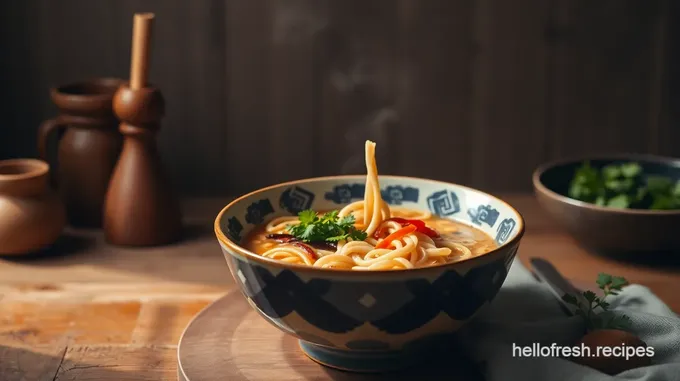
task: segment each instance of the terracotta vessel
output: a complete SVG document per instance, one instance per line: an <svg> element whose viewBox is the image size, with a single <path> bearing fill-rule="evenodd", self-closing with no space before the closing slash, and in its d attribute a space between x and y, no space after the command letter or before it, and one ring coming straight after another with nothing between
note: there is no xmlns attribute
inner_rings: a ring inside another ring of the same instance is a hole
<svg viewBox="0 0 680 381"><path fill-rule="evenodd" d="M49 188L49 165L43 161L32 159L15 159L11 160L0 161L0 255L18 255L36 252L53 244L60 236L66 222L66 216L64 208L56 193Z"/></svg>
<svg viewBox="0 0 680 381"><path fill-rule="evenodd" d="M173 243L181 238L181 213L178 201L166 177L156 145L155 136L160 127L160 120L164 114L165 104L161 92L152 86L134 90L124 84L114 96L114 110L121 121L120 130L124 135L124 145L110 182L105 205L104 230L109 243L124 246L153 246Z"/></svg>
<svg viewBox="0 0 680 381"><path fill-rule="evenodd" d="M117 79L108 79L104 78L61 86L51 90L51 98L61 112L57 118L46 121L41 126L39 132L38 148L42 159L48 161L48 144L51 137L55 135L59 138L56 177L59 192L66 206L69 224L76 227L95 228L101 227L103 223L103 207L105 196L113 169L117 161L122 145L122 136L118 130L118 122L113 112L112 99L117 89L123 82Z"/></svg>

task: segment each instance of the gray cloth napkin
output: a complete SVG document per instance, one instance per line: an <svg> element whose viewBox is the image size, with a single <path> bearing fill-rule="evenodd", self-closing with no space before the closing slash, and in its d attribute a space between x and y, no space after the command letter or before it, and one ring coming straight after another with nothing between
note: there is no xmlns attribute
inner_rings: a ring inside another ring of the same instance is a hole
<svg viewBox="0 0 680 381"><path fill-rule="evenodd" d="M520 346L530 346L536 343L547 347L553 344L571 346L579 339L584 328L581 318L567 316L545 284L537 280L517 259L513 264L507 279L495 299L470 323L459 332L461 343L472 357L484 363L485 378L490 381L559 381L574 380L597 381L620 380L653 381L680 380L680 318L646 287L639 285L629 285L617 296L610 296L606 299L611 302L610 310L624 313L631 318L634 332L656 351L651 366L630 370L614 376L610 376L588 367L582 366L563 358L551 357L523 357L513 356L513 344ZM598 287L593 279L593 288Z"/></svg>

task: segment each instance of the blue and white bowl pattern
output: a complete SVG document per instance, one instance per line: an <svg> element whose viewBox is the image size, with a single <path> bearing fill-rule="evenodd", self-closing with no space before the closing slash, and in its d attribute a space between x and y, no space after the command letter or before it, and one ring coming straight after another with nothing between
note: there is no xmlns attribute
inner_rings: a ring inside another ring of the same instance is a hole
<svg viewBox="0 0 680 381"><path fill-rule="evenodd" d="M309 355L309 347L317 347L316 360L325 357L327 351L358 352L363 354L388 352L417 347L437 336L451 334L472 317L497 294L515 257L523 230L523 223L520 214L506 203L492 196L470 188L431 180L391 176L380 176L383 199L391 205L429 211L439 216L467 223L494 237L500 248L482 256L452 264L419 269L369 272L324 270L301 266L288 265L248 253L237 245L252 228L274 217L294 214L307 208L322 211L339 209L346 204L363 198L365 176L340 176L305 180L269 187L238 199L223 210L216 222L216 232L233 276L247 300L265 319L281 330L306 342L303 346ZM348 361L343 367L352 369L362 366Z"/></svg>

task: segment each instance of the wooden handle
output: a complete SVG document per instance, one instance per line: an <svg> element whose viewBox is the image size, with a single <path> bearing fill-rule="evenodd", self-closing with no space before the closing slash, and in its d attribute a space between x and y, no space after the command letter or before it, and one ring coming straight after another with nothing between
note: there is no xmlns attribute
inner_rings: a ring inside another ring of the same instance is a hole
<svg viewBox="0 0 680 381"><path fill-rule="evenodd" d="M141 13L134 16L133 36L131 65L130 84L130 89L139 89L145 87L147 80L150 44L152 28L152 23L155 16L153 13Z"/></svg>

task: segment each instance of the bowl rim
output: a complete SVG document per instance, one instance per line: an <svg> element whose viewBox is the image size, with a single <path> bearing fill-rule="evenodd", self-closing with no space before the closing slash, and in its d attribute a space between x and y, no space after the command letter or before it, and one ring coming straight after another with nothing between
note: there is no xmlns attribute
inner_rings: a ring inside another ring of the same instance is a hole
<svg viewBox="0 0 680 381"><path fill-rule="evenodd" d="M552 190L542 183L541 178L544 173L558 166L578 163L588 160L619 160L642 161L652 162L670 167L674 167L680 169L680 159L667 156L648 154L636 154L614 153L612 154L580 155L567 157L547 162L541 165L534 170L532 177L532 181L535 190L556 201L568 204L572 206L608 214L615 215L666 216L680 214L680 209L672 210L621 209L600 206L568 197L560 194Z"/></svg>
<svg viewBox="0 0 680 381"><path fill-rule="evenodd" d="M13 158L15 159L0 160L0 168L16 166L24 166L27 170L20 173L10 174L0 173L0 181L13 181L30 179L46 175L50 170L50 165L45 161L39 159L29 158Z"/></svg>
<svg viewBox="0 0 680 381"><path fill-rule="evenodd" d="M220 227L220 223L226 211L236 204L245 199L273 189L303 183L362 177L366 177L366 174L356 175L343 175L314 177L279 183L261 188L238 197L222 208L215 220L214 225L215 233L219 242L242 255L249 260L280 268L298 272L317 273L315 274L362 276L378 273L382 275L392 274L397 277L406 274L437 271L455 267L465 263L472 263L484 261L489 257L497 255L510 247L518 245L525 232L525 223L524 218L518 210L507 202L498 197L483 191L463 185L430 179L406 176L386 175L378 175L379 179L395 179L425 181L448 186L458 187L482 194L494 199L505 205L517 215L519 228L518 232L513 238L494 249L481 255L446 264L408 269L399 269L360 271L355 270L318 268L313 266L292 264L279 261L261 256L242 247L227 237Z"/></svg>

